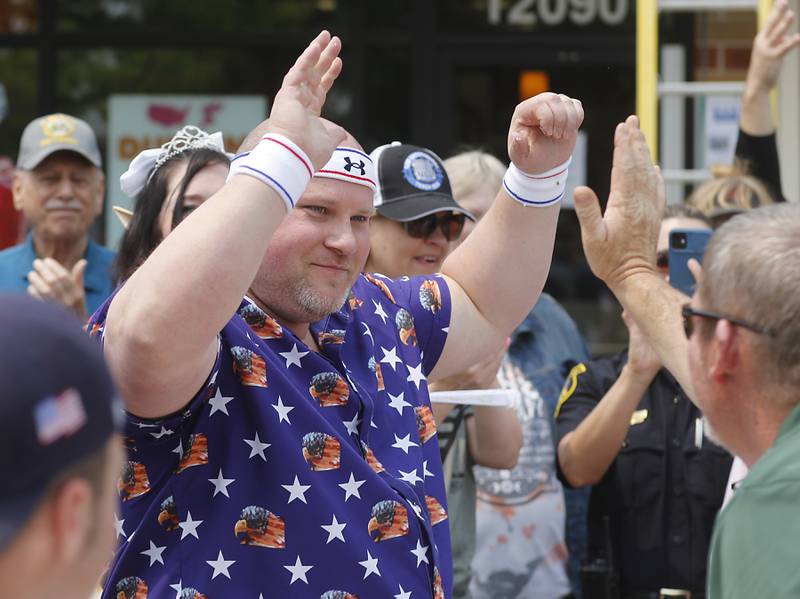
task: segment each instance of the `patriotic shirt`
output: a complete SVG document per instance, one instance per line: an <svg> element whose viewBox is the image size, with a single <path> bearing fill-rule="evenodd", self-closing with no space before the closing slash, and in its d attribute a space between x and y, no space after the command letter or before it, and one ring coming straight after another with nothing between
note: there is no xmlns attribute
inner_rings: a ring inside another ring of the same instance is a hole
<svg viewBox="0 0 800 599"><path fill-rule="evenodd" d="M322 353L315 352L247 298L221 332L217 360L206 383L181 413L156 421L129 416L126 431L127 460L119 481L120 513L114 524L120 545L107 573L103 599L152 597L266 599L271 597L441 599L451 596L452 570L444 484L426 378L442 353L450 318L450 292L441 276L393 280L361 274L342 309L310 327ZM90 320L91 333L101 336L109 302Z"/></svg>

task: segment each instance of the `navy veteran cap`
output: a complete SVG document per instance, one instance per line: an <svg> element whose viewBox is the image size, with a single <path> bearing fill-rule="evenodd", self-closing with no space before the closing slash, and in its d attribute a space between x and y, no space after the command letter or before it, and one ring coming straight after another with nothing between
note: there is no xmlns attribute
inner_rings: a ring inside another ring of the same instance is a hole
<svg viewBox="0 0 800 599"><path fill-rule="evenodd" d="M121 410L117 406L115 389L98 342L84 333L73 315L55 304L39 301L22 294L0 294L0 444L0 470L3 480L0 490L0 550L7 546L22 528L64 470L102 450L120 423Z"/></svg>
<svg viewBox="0 0 800 599"><path fill-rule="evenodd" d="M374 196L374 205L378 214L392 220L401 221L409 221L421 218L437 212L450 211L462 213L474 221L475 219L471 213L456 203L453 197L449 180L441 160L435 153L427 149L398 142L393 142L375 149L370 155L374 163L377 174L377 190Z"/></svg>
<svg viewBox="0 0 800 599"><path fill-rule="evenodd" d="M99 168L103 165L94 132L86 122L73 116L57 113L40 117L29 123L24 130L20 142L20 147L17 162L17 167L25 170L32 170L46 158L57 151L69 151L77 153Z"/></svg>

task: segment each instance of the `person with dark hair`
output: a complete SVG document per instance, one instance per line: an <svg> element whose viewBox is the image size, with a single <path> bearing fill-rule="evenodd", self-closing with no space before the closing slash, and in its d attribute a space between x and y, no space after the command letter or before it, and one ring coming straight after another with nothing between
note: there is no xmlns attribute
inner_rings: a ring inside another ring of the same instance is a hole
<svg viewBox="0 0 800 599"><path fill-rule="evenodd" d="M172 139L160 148L145 150L137 156L121 179L122 190L136 200L134 214L115 208L126 227L114 266L118 280L125 281L143 263L157 245L189 214L223 186L228 173L231 158L225 153L221 132L209 134L194 126L185 126L175 133Z"/></svg>
<svg viewBox="0 0 800 599"><path fill-rule="evenodd" d="M38 301L24 295L1 294L0 299L0 380L4 381L0 399L0 469L3 479L0 489L0 591L2 597L61 597L67 599L86 599L98 581L114 544L115 483L122 460L122 444L117 433L122 417L121 404L99 346L84 334L77 319L62 307Z"/></svg>
<svg viewBox="0 0 800 599"><path fill-rule="evenodd" d="M627 312L622 313L630 335L630 346L616 356L578 364L570 372L555 411L559 478L570 487L591 486L588 519L588 551L583 586L587 597L591 597L611 579L622 597L659 596L663 589L677 589L695 596L705 591L706 563L714 519L721 505L732 457L704 434L702 414L663 365ZM656 251L656 263L660 276L668 280L668 242L670 231L680 227L709 229L708 220L694 208L674 204L666 210L660 229ZM595 575L605 567L605 579L599 580Z"/></svg>
<svg viewBox="0 0 800 599"><path fill-rule="evenodd" d="M27 293L37 298L55 301L65 306L84 321L108 296L114 287L111 269L114 253L93 241L89 236L89 227L102 210L105 188L101 157L94 132L85 121L66 114L57 113L39 117L28 124L22 134L17 162L12 184L14 206L22 211L31 231L24 242L0 252L0 291Z"/></svg>

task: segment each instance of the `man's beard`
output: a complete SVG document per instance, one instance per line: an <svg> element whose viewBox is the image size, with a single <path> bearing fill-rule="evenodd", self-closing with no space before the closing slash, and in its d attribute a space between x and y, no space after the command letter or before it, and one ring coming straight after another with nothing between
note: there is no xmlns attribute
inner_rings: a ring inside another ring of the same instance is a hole
<svg viewBox="0 0 800 599"><path fill-rule="evenodd" d="M321 319L339 310L346 301L350 292L349 287L340 298L329 298L317 292L314 288L303 281L301 281L293 290L294 299L300 309L306 313L309 322L313 322Z"/></svg>

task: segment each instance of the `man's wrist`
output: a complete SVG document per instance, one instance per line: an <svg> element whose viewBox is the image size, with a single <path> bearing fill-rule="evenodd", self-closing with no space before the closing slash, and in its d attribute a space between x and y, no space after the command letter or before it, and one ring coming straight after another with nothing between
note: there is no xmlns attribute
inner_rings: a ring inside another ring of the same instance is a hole
<svg viewBox="0 0 800 599"><path fill-rule="evenodd" d="M546 207L559 203L564 196L566 180L568 175L568 168L571 162L571 156L567 161L543 173L531 174L524 172L511 163L508 168L503 180L503 187L511 198L526 207Z"/></svg>
<svg viewBox="0 0 800 599"><path fill-rule="evenodd" d="M284 202L288 212L292 209L313 175L313 164L304 151L286 136L268 132L251 151L240 153L232 159L228 180L237 175L246 175L260 181L275 190Z"/></svg>

